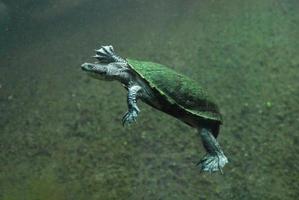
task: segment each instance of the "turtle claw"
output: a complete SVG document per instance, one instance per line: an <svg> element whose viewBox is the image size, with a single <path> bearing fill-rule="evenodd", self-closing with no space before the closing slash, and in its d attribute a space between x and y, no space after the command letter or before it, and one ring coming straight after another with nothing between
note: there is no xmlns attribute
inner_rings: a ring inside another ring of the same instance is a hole
<svg viewBox="0 0 299 200"><path fill-rule="evenodd" d="M118 62L119 60L119 58L115 55L113 47L110 45L108 46L101 46L101 48L99 49L95 49L96 55L94 56L92 56L100 61L98 62L105 63Z"/></svg>
<svg viewBox="0 0 299 200"><path fill-rule="evenodd" d="M126 124L130 124L134 122L136 122L137 116L138 116L138 112L137 110L133 110L131 111L127 111L125 115L123 116L122 121L122 125L125 126Z"/></svg>
<svg viewBox="0 0 299 200"><path fill-rule="evenodd" d="M223 173L222 169L224 166L228 161L226 157L223 153L217 153L214 155L207 154L203 159L199 161L196 165L200 167L201 172L203 171L212 173L213 172L220 171L222 175Z"/></svg>

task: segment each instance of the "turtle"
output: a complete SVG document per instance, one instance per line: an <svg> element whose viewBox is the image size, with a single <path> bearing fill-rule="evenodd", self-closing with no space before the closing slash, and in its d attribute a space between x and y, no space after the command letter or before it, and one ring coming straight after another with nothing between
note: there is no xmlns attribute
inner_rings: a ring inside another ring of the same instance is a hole
<svg viewBox="0 0 299 200"><path fill-rule="evenodd" d="M152 107L172 116L192 127L197 129L207 154L196 164L201 171L212 172L220 171L222 174L222 169L228 162L228 160L216 139L218 135L220 127L222 123L222 117L218 107L197 82L178 72L164 65L148 61L144 61L121 57L115 53L113 46L107 45L95 50L95 54L93 57L98 60L93 63L85 63L81 65L81 69L93 77L102 80L111 81L115 80L120 82L128 92L127 95L127 102L128 110L124 115L122 119L122 124L125 125L135 122L140 111L137 105L137 100L141 100Z"/></svg>

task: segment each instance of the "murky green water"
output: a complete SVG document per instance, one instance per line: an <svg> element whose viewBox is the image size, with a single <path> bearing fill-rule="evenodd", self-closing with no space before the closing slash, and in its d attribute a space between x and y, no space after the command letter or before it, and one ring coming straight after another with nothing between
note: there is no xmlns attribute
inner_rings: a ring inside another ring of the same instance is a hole
<svg viewBox="0 0 299 200"><path fill-rule="evenodd" d="M1 0L0 5L0 200L97 199L147 199L180 199L297 199L299 194L299 134L299 55L299 0L254 0L250 1L232 0L170 0L160 1L138 0L89 0L15 1ZM117 52L123 56L162 63L196 80L216 98L224 118L224 122L218 139L231 162L224 168L224 175L200 173L195 164L205 153L196 131L177 120L140 102L141 113L136 124L124 128L121 124L122 115L126 112L126 91L117 82L101 82L90 78L81 71L80 66L83 62L91 61L92 50L106 44L112 44Z"/></svg>

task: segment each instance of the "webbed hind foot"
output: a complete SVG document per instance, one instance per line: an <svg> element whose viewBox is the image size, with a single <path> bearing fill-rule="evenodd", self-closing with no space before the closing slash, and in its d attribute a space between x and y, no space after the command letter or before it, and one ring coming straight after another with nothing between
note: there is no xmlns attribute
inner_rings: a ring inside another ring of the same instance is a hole
<svg viewBox="0 0 299 200"><path fill-rule="evenodd" d="M197 165L200 167L201 171L213 172L220 171L221 171L222 174L222 169L228 161L227 157L224 154L219 144L216 139L213 135L210 129L204 128L202 128L200 132L203 144L207 152L207 155L203 157L204 158L200 160Z"/></svg>
<svg viewBox="0 0 299 200"><path fill-rule="evenodd" d="M125 115L123 116L122 121L122 125L125 126L126 124L130 124L134 122L136 122L137 116L138 116L139 109L137 108L138 110L134 109L130 110L132 111L127 111Z"/></svg>
<svg viewBox="0 0 299 200"><path fill-rule="evenodd" d="M202 159L197 163L197 166L199 166L201 170L201 171L212 172L220 171L222 174L222 168L226 165L224 164L228 163L228 159L226 157L223 153L217 153L214 155L208 154Z"/></svg>

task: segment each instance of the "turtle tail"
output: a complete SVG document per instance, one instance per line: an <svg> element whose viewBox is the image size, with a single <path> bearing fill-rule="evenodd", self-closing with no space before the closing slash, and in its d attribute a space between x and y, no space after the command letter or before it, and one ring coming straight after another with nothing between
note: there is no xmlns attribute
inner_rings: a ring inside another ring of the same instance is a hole
<svg viewBox="0 0 299 200"><path fill-rule="evenodd" d="M97 55L93 56L94 58L98 59L100 63L105 63L120 62L124 62L124 59L123 59L119 56L115 54L113 47L114 46L108 45L110 46L103 46L99 49L97 49L95 50L96 54Z"/></svg>

